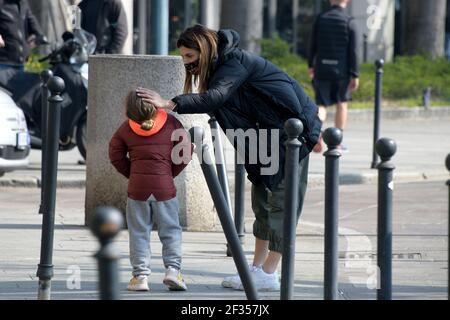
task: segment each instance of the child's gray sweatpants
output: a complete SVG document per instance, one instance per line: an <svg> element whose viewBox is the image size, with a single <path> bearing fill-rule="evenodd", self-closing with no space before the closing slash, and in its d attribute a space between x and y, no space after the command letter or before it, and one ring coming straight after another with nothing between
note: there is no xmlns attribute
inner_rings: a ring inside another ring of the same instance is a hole
<svg viewBox="0 0 450 320"><path fill-rule="evenodd" d="M129 233L130 257L130 261L133 268L133 276L146 275L150 275L151 271L150 266L151 253L150 242L150 236L154 222L157 226L158 233L162 246L162 256L164 264L166 268L171 266L181 270L182 251L181 251L182 231L179 221L179 204L176 197L170 200L164 201L149 200L145 201L138 201L128 198L127 202L126 217Z"/></svg>

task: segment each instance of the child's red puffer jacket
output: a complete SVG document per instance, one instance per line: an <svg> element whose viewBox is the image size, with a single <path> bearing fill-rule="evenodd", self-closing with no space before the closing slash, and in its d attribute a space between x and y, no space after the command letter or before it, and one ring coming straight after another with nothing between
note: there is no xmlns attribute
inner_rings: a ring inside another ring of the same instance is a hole
<svg viewBox="0 0 450 320"><path fill-rule="evenodd" d="M173 116L162 110L158 110L153 129L149 131L142 130L139 125L129 120L123 123L112 137L109 147L109 157L113 166L123 175L129 179L128 190L128 198L139 201L146 201L153 195L157 201L165 201L176 197L176 190L173 179L186 167L192 157L193 147L188 134L181 123ZM176 158L182 163L176 164L171 160ZM172 133L177 129L177 134L172 141ZM182 150L191 150L187 155ZM176 145L176 150L172 151ZM176 157L172 158L172 153Z"/></svg>

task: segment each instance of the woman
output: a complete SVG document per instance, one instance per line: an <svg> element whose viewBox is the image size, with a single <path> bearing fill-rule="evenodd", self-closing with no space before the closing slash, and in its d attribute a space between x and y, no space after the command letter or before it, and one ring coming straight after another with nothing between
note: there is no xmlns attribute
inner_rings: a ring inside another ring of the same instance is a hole
<svg viewBox="0 0 450 320"><path fill-rule="evenodd" d="M184 93L170 100L165 100L156 92L141 88L137 91L143 99L159 108L171 110L181 114L207 113L215 117L223 130L231 129L279 131L279 141L268 141L267 150L272 150L271 145L275 143L279 146L279 163L277 173L270 175L262 174L263 165L259 159L257 164L248 162L250 146L247 142L245 146L245 167L252 185L252 208L256 218L253 227L253 233L256 239L253 263L249 266L258 290L265 291L277 291L280 287L277 268L281 259L284 205L284 169L286 136L283 129L286 121L291 118L298 118L303 122L304 131L301 137L303 144L301 150L299 200L297 218L300 215L306 190L309 154L318 140L322 124L317 115L318 108L294 80L267 60L238 48L239 34L232 30L213 31L198 24L184 31L177 42L186 70ZM224 278L222 286L243 290L239 275ZM194 83L198 85L198 93L192 93Z"/></svg>

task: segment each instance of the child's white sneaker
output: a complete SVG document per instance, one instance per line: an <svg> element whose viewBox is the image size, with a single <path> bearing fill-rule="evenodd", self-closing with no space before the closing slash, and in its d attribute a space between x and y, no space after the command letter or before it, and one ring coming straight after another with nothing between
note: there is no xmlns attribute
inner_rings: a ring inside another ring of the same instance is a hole
<svg viewBox="0 0 450 320"><path fill-rule="evenodd" d="M148 281L148 277L145 275L140 275L132 278L129 283L127 289L130 291L149 291Z"/></svg>
<svg viewBox="0 0 450 320"><path fill-rule="evenodd" d="M238 273L236 275L225 277L222 282L222 287L227 288L229 288L238 289L241 284L241 280ZM258 270L262 268L259 266L254 266L253 264L249 264L249 269L251 274L258 271Z"/></svg>
<svg viewBox="0 0 450 320"><path fill-rule="evenodd" d="M187 287L181 273L181 271L173 267L169 266L166 271L166 274L163 283L167 286L169 290L174 291L186 291Z"/></svg>

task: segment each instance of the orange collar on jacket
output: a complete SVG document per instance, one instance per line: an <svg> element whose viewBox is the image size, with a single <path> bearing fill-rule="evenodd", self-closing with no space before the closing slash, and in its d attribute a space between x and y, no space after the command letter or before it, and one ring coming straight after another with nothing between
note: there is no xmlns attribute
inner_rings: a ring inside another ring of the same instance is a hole
<svg viewBox="0 0 450 320"><path fill-rule="evenodd" d="M141 129L141 124L138 123L130 119L129 120L129 125L133 132L140 136L148 137L157 134L164 126L167 120L168 116L168 114L162 109L158 109L157 112L155 119L154 118L155 123L154 127L150 130L148 131Z"/></svg>

